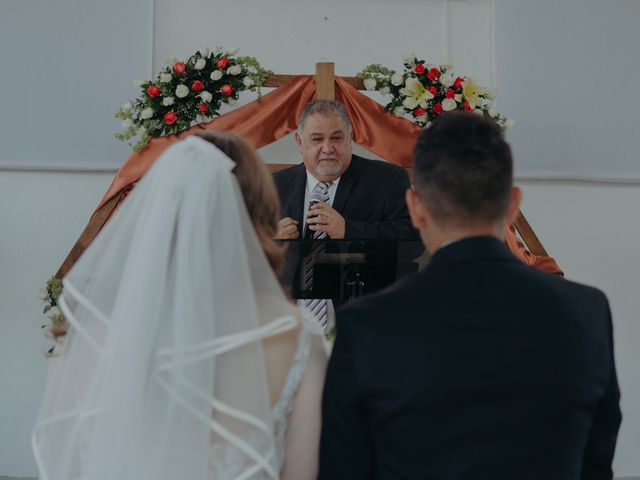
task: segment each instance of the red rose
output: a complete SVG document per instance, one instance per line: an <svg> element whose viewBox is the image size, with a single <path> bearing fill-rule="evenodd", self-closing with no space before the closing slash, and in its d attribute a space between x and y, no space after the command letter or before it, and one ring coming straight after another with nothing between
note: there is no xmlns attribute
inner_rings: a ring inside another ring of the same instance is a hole
<svg viewBox="0 0 640 480"><path fill-rule="evenodd" d="M234 91L234 87L230 84L224 84L220 89L220 90L224 95L231 96Z"/></svg>
<svg viewBox="0 0 640 480"><path fill-rule="evenodd" d="M165 114L163 118L164 122L168 125L171 125L175 123L177 119L177 115L172 111L170 111Z"/></svg>
<svg viewBox="0 0 640 480"><path fill-rule="evenodd" d="M153 85L152 85L148 87L147 92L150 98L151 97L156 97L160 94L160 90L157 86Z"/></svg>
<svg viewBox="0 0 640 480"><path fill-rule="evenodd" d="M440 102L437 102L433 107L434 114L435 113L439 115L442 115L444 112L443 108Z"/></svg>
<svg viewBox="0 0 640 480"><path fill-rule="evenodd" d="M474 110L471 106L469 102L467 101L465 101L464 106L465 111L470 112Z"/></svg>
<svg viewBox="0 0 640 480"><path fill-rule="evenodd" d="M186 65L182 62L176 62L175 64L174 62L173 68L176 73L181 74L186 70Z"/></svg>
<svg viewBox="0 0 640 480"><path fill-rule="evenodd" d="M420 63L414 67L414 72L419 75L424 74L425 70L424 64Z"/></svg>
<svg viewBox="0 0 640 480"><path fill-rule="evenodd" d="M452 89L448 89L445 94L446 98L451 99L453 99L455 96L455 91Z"/></svg>
<svg viewBox="0 0 640 480"><path fill-rule="evenodd" d="M464 78L462 77L457 77L454 82L454 88L458 89L462 89L463 87Z"/></svg>
<svg viewBox="0 0 640 480"><path fill-rule="evenodd" d="M427 75L430 80L434 81L438 80L441 75L440 69L433 67L428 70L428 71Z"/></svg>
<svg viewBox="0 0 640 480"><path fill-rule="evenodd" d="M197 80L192 83L192 87L191 88L192 90L197 92L203 90L204 88L204 86L202 82L198 80Z"/></svg>
<svg viewBox="0 0 640 480"><path fill-rule="evenodd" d="M425 109L421 107L417 107L413 112L414 116L419 117L425 114L426 112L426 110Z"/></svg>
<svg viewBox="0 0 640 480"><path fill-rule="evenodd" d="M208 113L208 108L206 104L205 103L201 103L199 106L201 113L206 114Z"/></svg>
<svg viewBox="0 0 640 480"><path fill-rule="evenodd" d="M227 57L223 57L219 59L216 64L219 69L226 69L227 66L229 62L229 60Z"/></svg>
<svg viewBox="0 0 640 480"><path fill-rule="evenodd" d="M427 92L428 91L435 97L438 93L437 89L435 87L431 86L427 88Z"/></svg>

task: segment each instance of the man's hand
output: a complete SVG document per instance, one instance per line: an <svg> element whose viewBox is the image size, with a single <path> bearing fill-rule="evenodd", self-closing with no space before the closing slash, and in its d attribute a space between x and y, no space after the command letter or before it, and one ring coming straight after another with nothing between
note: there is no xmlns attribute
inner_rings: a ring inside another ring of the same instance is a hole
<svg viewBox="0 0 640 480"><path fill-rule="evenodd" d="M317 231L326 232L331 239L343 239L345 234L345 219L335 210L326 203L318 203L312 206L311 206L307 214L307 222L308 228L312 231Z"/></svg>
<svg viewBox="0 0 640 480"><path fill-rule="evenodd" d="M278 226L278 231L275 239L282 240L293 239L297 239L299 235L297 226L298 222L289 217L285 217L279 221Z"/></svg>

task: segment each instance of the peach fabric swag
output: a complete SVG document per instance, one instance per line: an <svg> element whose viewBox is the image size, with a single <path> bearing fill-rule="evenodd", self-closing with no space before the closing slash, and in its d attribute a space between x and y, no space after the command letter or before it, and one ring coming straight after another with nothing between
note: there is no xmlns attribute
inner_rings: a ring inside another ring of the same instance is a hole
<svg viewBox="0 0 640 480"><path fill-rule="evenodd" d="M296 129L297 121L304 106L315 98L315 80L313 76L298 76L259 99L223 115L207 123L192 127L176 135L153 138L143 150L132 154L116 174L112 183L98 205L98 209L123 189L131 186L141 178L163 151L176 141L203 129L228 132L241 136L256 148L263 147L285 136ZM361 93L339 77L335 77L336 99L345 105L353 125L353 141L381 157L404 167L412 166L412 151L421 129L410 121L385 112L384 107ZM515 229L512 225L505 233L505 240L513 254L526 264L554 274L562 275L562 271L551 257L541 257L529 252L515 234Z"/></svg>

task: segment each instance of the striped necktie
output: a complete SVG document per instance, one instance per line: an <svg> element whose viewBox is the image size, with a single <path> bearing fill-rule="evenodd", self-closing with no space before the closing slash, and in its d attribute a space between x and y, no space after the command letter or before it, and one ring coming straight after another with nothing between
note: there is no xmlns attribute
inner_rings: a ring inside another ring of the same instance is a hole
<svg viewBox="0 0 640 480"><path fill-rule="evenodd" d="M313 285L314 255L324 252L325 248L324 242L314 242L307 257L306 256L303 271L303 289L306 291L312 290ZM327 299L304 299L304 306L313 315L323 328L327 328ZM331 183L323 182L319 182L314 188L310 195L309 206L319 203L325 203L329 204L329 190ZM304 238L311 238L314 240L321 240L327 238L327 232L316 231L311 235L307 224L307 231Z"/></svg>

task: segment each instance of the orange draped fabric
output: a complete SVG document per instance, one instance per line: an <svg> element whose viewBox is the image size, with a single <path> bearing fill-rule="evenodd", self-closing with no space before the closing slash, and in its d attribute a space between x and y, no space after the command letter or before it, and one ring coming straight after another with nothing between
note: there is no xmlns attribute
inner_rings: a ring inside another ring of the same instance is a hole
<svg viewBox="0 0 640 480"><path fill-rule="evenodd" d="M112 183L97 208L99 208L122 189L138 181L165 149L178 140L203 129L229 132L239 135L257 148L273 143L296 129L298 119L304 106L315 97L315 80L313 76L299 76L257 100L230 112L207 123L195 126L176 135L153 138L143 150L132 154L117 173ZM335 77L336 89L336 99L345 105L353 125L353 141L385 159L405 167L411 166L413 147L422 129L406 119L387 113L381 105L360 92L342 79ZM525 263L550 273L562 275L562 271L551 257L539 257L529 252L515 234L515 230L512 226L505 231L505 240L512 252Z"/></svg>

